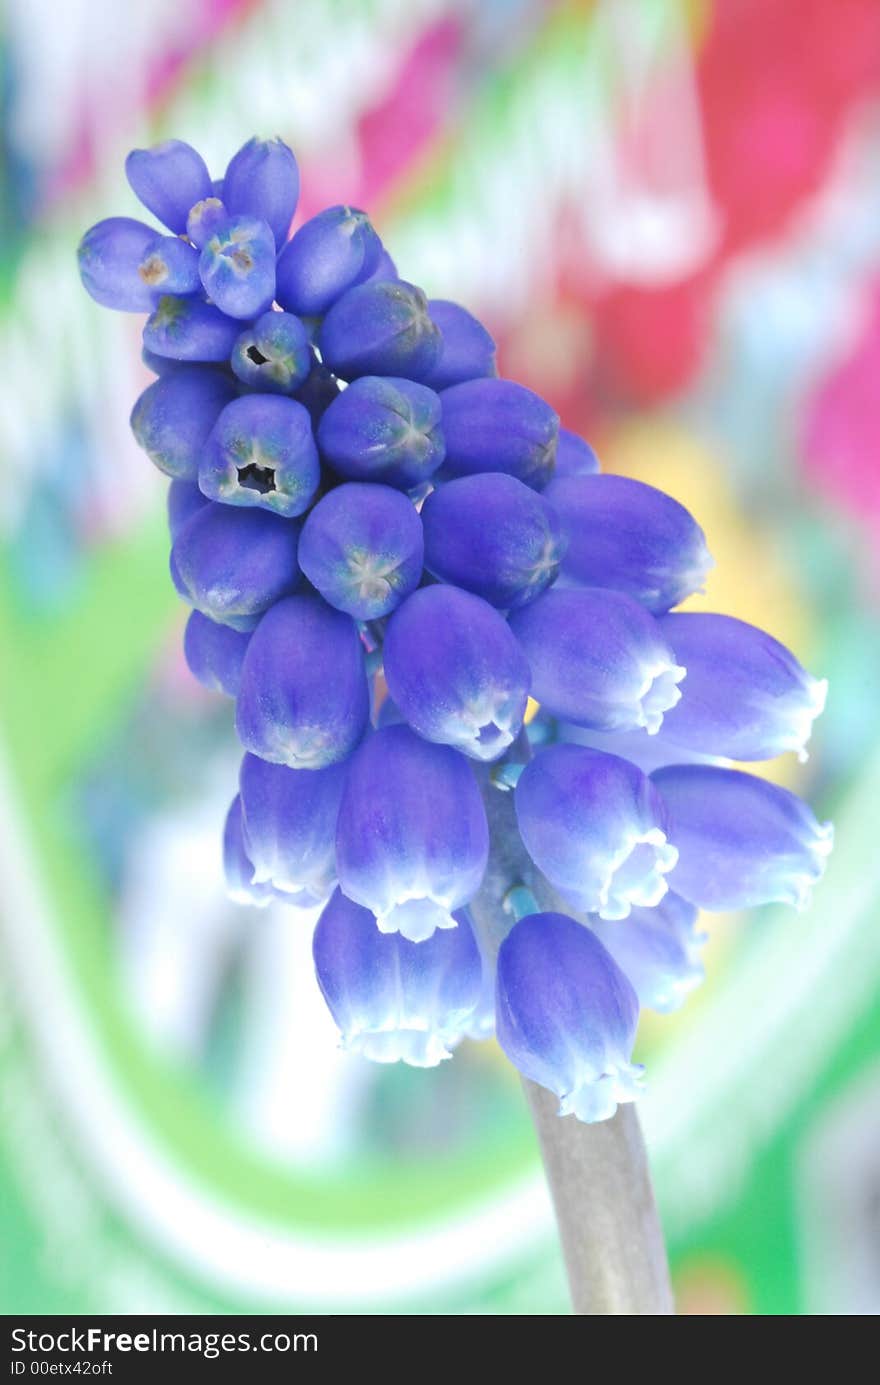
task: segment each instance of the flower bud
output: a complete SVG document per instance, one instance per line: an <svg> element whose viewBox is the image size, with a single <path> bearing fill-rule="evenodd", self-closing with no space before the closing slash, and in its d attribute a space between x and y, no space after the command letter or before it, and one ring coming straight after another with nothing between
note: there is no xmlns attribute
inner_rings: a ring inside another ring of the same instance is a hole
<svg viewBox="0 0 880 1385"><path fill-rule="evenodd" d="M187 228L187 218L191 208L201 200L212 195L211 178L204 160L192 146L180 140L170 140L150 148L132 150L126 158L125 169L129 184L143 205L175 234L183 234Z"/></svg>
<svg viewBox="0 0 880 1385"><path fill-rule="evenodd" d="M238 694L243 660L251 635L213 621L197 610L193 610L188 619L184 635L184 653L187 664L194 677L206 688L234 697Z"/></svg>
<svg viewBox="0 0 880 1385"><path fill-rule="evenodd" d="M341 1034L342 1047L377 1062L402 1061L417 1067L430 1067L451 1056L451 1049L460 1038L479 995L481 973L479 953L466 920L417 944L398 934L380 933L373 915L337 890L325 907L314 934L313 953L319 986Z"/></svg>
<svg viewBox="0 0 880 1385"><path fill-rule="evenodd" d="M227 362L241 328L240 323L224 314L216 307L197 298L184 298L167 295L160 298L144 327L143 342L149 352L178 361L207 362Z"/></svg>
<svg viewBox="0 0 880 1385"><path fill-rule="evenodd" d="M354 480L375 481L405 489L413 488L429 478L442 462L444 451L439 397L431 390L407 379L366 376L356 380L333 399L319 423L318 440L322 454L338 473Z"/></svg>
<svg viewBox="0 0 880 1385"><path fill-rule="evenodd" d="M564 547L558 516L542 496L513 477L498 473L488 473L456 479L439 487L427 499L421 511L425 540L425 564L433 576L474 593L502 610L517 608L534 599L556 579Z"/></svg>
<svg viewBox="0 0 880 1385"><path fill-rule="evenodd" d="M708 936L699 929L697 908L669 890L657 906L650 908L633 908L625 921L608 922L591 915L590 928L603 944L634 987L641 1007L666 1014L680 1007L690 992L703 981L704 973L700 952Z"/></svg>
<svg viewBox="0 0 880 1385"><path fill-rule="evenodd" d="M186 295L200 291L199 262L198 252L190 245L178 237L156 235L142 257L138 270L142 282L155 294L171 294Z"/></svg>
<svg viewBox="0 0 880 1385"><path fill-rule="evenodd" d="M325 209L301 226L281 252L277 268L277 301L290 312L306 316L322 316L346 290L368 278L377 266L382 249L380 241L365 212L346 206L334 206Z"/></svg>
<svg viewBox="0 0 880 1385"><path fill-rule="evenodd" d="M218 371L196 367L181 367L151 383L139 397L132 412L130 422L135 439L160 471L171 477L196 482L198 478L199 460L206 441L221 411L235 396L234 386Z"/></svg>
<svg viewBox="0 0 880 1385"><path fill-rule="evenodd" d="M141 263L158 238L155 229L131 218L114 217L100 221L85 233L78 248L78 262L81 281L89 294L99 305L118 310L136 312L151 312L156 304L156 291L141 275Z"/></svg>
<svg viewBox="0 0 880 1385"><path fill-rule="evenodd" d="M169 533L173 542L179 532L191 517L210 503L196 485L186 481L172 480L167 492L167 513Z"/></svg>
<svg viewBox="0 0 880 1385"><path fill-rule="evenodd" d="M194 204L188 215L186 229L188 237L198 250L203 250L211 239L225 231L230 221L229 215L222 201L217 196L210 196Z"/></svg>
<svg viewBox="0 0 880 1385"><path fill-rule="evenodd" d="M597 474L601 470L598 458L592 447L582 438L568 429L560 428L553 477L554 481L577 476Z"/></svg>
<svg viewBox="0 0 880 1385"><path fill-rule="evenodd" d="M380 485L347 483L334 488L317 503L304 522L298 557L304 573L329 604L357 619L370 621L390 614L418 585L422 575L423 557L422 524L418 513L408 497L389 487Z"/></svg>
<svg viewBox="0 0 880 1385"><path fill-rule="evenodd" d="M515 789L516 816L523 842L533 862L578 910L597 914L606 919L626 919L633 905L648 907L658 904L669 888L665 877L675 865L679 854L670 841L668 814L663 800L650 781L636 766L618 757L567 743L545 746L523 770Z"/></svg>
<svg viewBox="0 0 880 1385"><path fill-rule="evenodd" d="M308 508L320 482L320 465L308 411L298 401L270 394L250 394L234 400L223 408L205 444L199 470L199 485L206 495L230 505L262 508L287 517L300 515Z"/></svg>
<svg viewBox="0 0 880 1385"><path fill-rule="evenodd" d="M710 765L671 766L654 772L652 779L669 811L670 837L680 855L669 879L670 887L701 909L724 912L775 902L791 903L801 910L808 904L812 885L822 876L834 840L831 823L819 824L809 807L793 793L754 776Z"/></svg>
<svg viewBox="0 0 880 1385"><path fill-rule="evenodd" d="M549 712L568 721L602 731L625 731L643 727L653 734L659 730L665 713L682 696L677 686L685 676L685 669L677 664L654 619L638 603L620 593L596 588L561 591L553 588L525 608L512 612L509 623L529 659L532 676L532 696Z"/></svg>
<svg viewBox="0 0 880 1385"><path fill-rule="evenodd" d="M300 180L297 162L291 149L279 138L261 140L253 137L235 154L227 167L223 180L222 199L231 215L259 218L268 224L278 247L285 243L298 201Z"/></svg>
<svg viewBox="0 0 880 1385"><path fill-rule="evenodd" d="M236 727L243 747L261 758L297 769L317 770L345 759L360 741L367 726L369 711L368 687L359 637L353 621L314 596L294 596L278 602L263 618L253 636L245 658L236 713Z"/></svg>
<svg viewBox="0 0 880 1385"><path fill-rule="evenodd" d="M391 725L368 736L351 761L337 826L337 862L340 886L346 895L375 914L382 933L398 932L415 943L430 938L436 929L455 928L454 912L470 901L480 886L488 858L489 837L485 811L475 777L466 759L450 748L425 741L404 725Z"/></svg>
<svg viewBox="0 0 880 1385"><path fill-rule="evenodd" d="M420 381L430 372L439 357L442 341L439 330L431 320L425 295L419 288L402 281L374 281L349 288L328 310L318 334L318 344L323 362L336 374L347 380L362 376L398 376Z"/></svg>
<svg viewBox="0 0 880 1385"><path fill-rule="evenodd" d="M277 516L257 511L210 503L191 516L179 531L172 547L173 571L181 594L198 610L212 619L240 629L251 629L265 610L296 586L300 575L297 560L298 528Z"/></svg>
<svg viewBox="0 0 880 1385"><path fill-rule="evenodd" d="M423 588L407 598L388 622L383 651L385 675L390 694L408 723L425 739L453 746L476 760L495 760L510 746L521 728L527 703L530 679L527 661L503 617L481 598L447 585L437 584Z"/></svg>
<svg viewBox="0 0 880 1385"><path fill-rule="evenodd" d="M326 900L336 885L335 840L337 818L346 771L344 765L334 764L322 769L294 769L282 764L272 764L254 755L243 756L240 779L244 840L253 868L253 880L258 883L268 882L291 897L291 902L305 907Z"/></svg>
<svg viewBox="0 0 880 1385"><path fill-rule="evenodd" d="M512 381L496 379L476 379L452 386L441 394L442 422L446 446L444 476L454 477L487 472L505 472L540 491L552 475L557 443L559 420L552 408L534 392Z"/></svg>
<svg viewBox="0 0 880 1385"><path fill-rule="evenodd" d="M398 281L399 277L395 263L387 250L383 247L372 271L358 282L364 283L383 282L391 282Z"/></svg>
<svg viewBox="0 0 880 1385"><path fill-rule="evenodd" d="M663 613L702 587L713 564L702 530L686 509L666 493L627 477L606 474L569 476L551 481L545 496L557 510L569 544L558 581L560 586L611 588L634 598L655 614Z"/></svg>
<svg viewBox="0 0 880 1385"><path fill-rule="evenodd" d="M431 319L441 331L442 345L440 356L425 382L438 391L462 382L483 377L493 377L497 375L495 356L496 344L486 328L460 304L446 300L435 299L428 302Z"/></svg>
<svg viewBox="0 0 880 1385"><path fill-rule="evenodd" d="M220 225L206 243L199 258L199 273L205 292L222 312L237 319L253 318L263 313L271 306L275 293L275 242L269 225L264 221L250 217L235 217Z"/></svg>
<svg viewBox="0 0 880 1385"><path fill-rule="evenodd" d="M310 373L313 359L308 333L299 318L287 312L267 311L241 333L233 349L230 364L235 375L245 384L265 392L292 393L304 384Z"/></svg>
<svg viewBox="0 0 880 1385"><path fill-rule="evenodd" d="M594 1122L612 1117L619 1103L635 1100L642 1067L630 1063L640 1008L633 987L594 934L571 918L557 913L540 913L521 918L500 946L497 974L497 1038L506 1055L523 1074L556 1094L560 1100L560 1115L574 1114L581 1121Z"/></svg>
<svg viewBox="0 0 880 1385"><path fill-rule="evenodd" d="M793 750L804 761L813 721L824 708L828 682L813 678L781 643L754 626L723 614L681 613L664 616L658 624L678 663L688 668L681 701L665 717L663 737L685 749L743 760L764 760Z"/></svg>

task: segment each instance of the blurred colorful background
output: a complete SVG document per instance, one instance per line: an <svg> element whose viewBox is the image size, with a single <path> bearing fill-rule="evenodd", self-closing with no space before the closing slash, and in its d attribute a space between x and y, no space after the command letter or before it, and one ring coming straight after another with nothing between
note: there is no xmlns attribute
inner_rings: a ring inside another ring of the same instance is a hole
<svg viewBox="0 0 880 1385"><path fill-rule="evenodd" d="M197 144L217 173L250 133L281 134L298 152L305 186L300 216L340 200L367 207L405 277L471 306L497 334L501 371L541 391L597 447L605 467L659 484L694 509L719 564L697 606L760 621L832 685L808 765L788 757L761 770L808 794L822 817L836 818L839 845L811 909L711 919L706 982L678 1016L643 1025L639 1044L651 1081L642 1108L682 1314L876 1314L880 1309L880 882L875 835L880 792L880 8L875 0L148 0L8 0L1 36L0 521L4 572L0 600L0 886L3 916L0 1021L0 1245L3 1312L90 1313L329 1311L531 1314L567 1312L564 1276L530 1126L515 1075L491 1046L464 1043L453 1061L427 1073L381 1068L341 1054L312 977L307 922L282 906L259 914L227 903L222 890L218 838L238 759L229 708L191 680L180 653L184 613L169 582L162 483L128 435L128 411L147 378L139 357L139 320L102 311L80 289L73 252L83 229L105 214L138 214L122 172L126 150L173 134Z"/></svg>

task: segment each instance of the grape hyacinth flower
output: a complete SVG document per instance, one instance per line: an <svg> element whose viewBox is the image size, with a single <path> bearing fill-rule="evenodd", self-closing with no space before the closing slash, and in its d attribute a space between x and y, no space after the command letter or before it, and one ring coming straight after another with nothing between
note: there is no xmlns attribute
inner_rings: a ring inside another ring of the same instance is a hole
<svg viewBox="0 0 880 1385"><path fill-rule="evenodd" d="M178 592L188 603L212 619L242 630L252 630L262 614L296 587L301 577L297 560L298 530L277 516L259 511L245 511L224 505L209 503L192 514L177 532L171 552L171 572Z"/></svg>
<svg viewBox="0 0 880 1385"><path fill-rule="evenodd" d="M698 925L698 909L669 889L658 905L651 908L632 907L625 928L596 916L590 916L589 927L633 985L641 1007L661 1013L668 1013L680 1007L689 994L705 977L700 951L708 936Z"/></svg>
<svg viewBox="0 0 880 1385"><path fill-rule="evenodd" d="M643 728L651 735L660 730L664 715L682 697L678 686L686 676L686 668L677 664L658 623L638 602L618 592L596 588L570 590L553 588L528 606L511 613L510 624L527 655L532 671L532 695L548 712L579 725L603 731L626 731Z"/></svg>
<svg viewBox="0 0 880 1385"><path fill-rule="evenodd" d="M803 752L826 691L773 637L728 616L675 609L702 587L712 562L701 526L676 499L642 482L601 472L595 452L533 390L498 376L492 334L465 308L402 279L365 212L343 204L319 212L290 235L300 193L297 160L283 141L251 139L232 157L221 180L213 180L199 153L179 140L131 153L125 171L154 224L116 216L91 227L78 248L81 281L98 305L145 315L142 358L157 378L137 400L130 422L137 440L169 482L172 581L190 607L183 650L195 678L235 700L235 727L246 756L222 836L224 868L232 899L256 905L325 906L313 938L316 976L347 1048L381 1062L436 1063L465 1036L497 1036L511 1062L581 1121L604 1120L637 1095L641 1071L631 1058L639 1007L673 1010L702 977L700 908L716 912L782 901L802 907L825 865L832 833L794 793L716 762Z"/></svg>
<svg viewBox="0 0 880 1385"><path fill-rule="evenodd" d="M266 392L292 393L305 383L311 371L313 359L308 332L298 317L288 312L267 311L241 333L233 349L230 362L234 375L244 384Z"/></svg>
<svg viewBox="0 0 880 1385"><path fill-rule="evenodd" d="M559 1096L561 1115L573 1114L585 1121L603 1120L614 1114L618 1103L632 1101L637 1095L642 1068L630 1062L640 1006L633 986L595 935L573 919L560 913L534 913L519 919L501 945L498 956L496 1033L502 1049L522 1073ZM552 1007L546 1003L549 993L555 998Z"/></svg>
<svg viewBox="0 0 880 1385"><path fill-rule="evenodd" d="M197 610L193 610L188 619L184 634L184 653L187 665L195 678L206 688L223 693L231 697L237 697L240 686L242 666L251 632L238 630L210 619Z"/></svg>
<svg viewBox="0 0 880 1385"><path fill-rule="evenodd" d="M500 472L513 476L540 491L552 477L558 438L559 418L550 406L532 391L511 381L491 378L468 380L445 389L441 395L443 429L446 446L444 475L448 477Z"/></svg>
<svg viewBox="0 0 880 1385"><path fill-rule="evenodd" d="M516 784L515 801L519 829L530 856L549 881L578 909L608 919L626 919L634 905L649 907L659 904L668 889L667 875L676 864L680 852L670 839L669 816L664 800L651 781L636 766L618 756L574 745L559 744L548 747L526 766Z"/></svg>
<svg viewBox="0 0 880 1385"><path fill-rule="evenodd" d="M236 727L243 747L266 760L299 769L317 770L346 759L359 743L366 728L369 711L369 695L362 650L354 622L316 596L304 595L277 601L263 617L252 638L244 660L236 712Z"/></svg>
<svg viewBox="0 0 880 1385"><path fill-rule="evenodd" d="M335 834L341 796L345 780L345 768L338 763L319 770L296 770L246 753L242 761L239 780L244 844L253 867L253 883L268 883L291 898L291 902L307 906L325 901L336 885Z"/></svg>
<svg viewBox="0 0 880 1385"><path fill-rule="evenodd" d="M451 1056L451 1050L460 1040L479 999L482 976L480 955L467 919L459 915L454 928L435 932L427 941L413 942L398 933L381 933L372 914L337 890L326 905L314 933L313 952L318 983L340 1032L343 1047L380 1063L402 1061L414 1067L430 1067Z"/></svg>
<svg viewBox="0 0 880 1385"><path fill-rule="evenodd" d="M390 614L418 585L422 575L424 546L420 516L407 497L388 486L346 483L329 492L312 509L304 525L299 546L299 560L304 574L330 605L362 621L374 621Z"/></svg>
<svg viewBox="0 0 880 1385"><path fill-rule="evenodd" d="M199 487L210 498L230 505L262 508L286 517L298 516L307 509L317 490L320 479L320 463L308 412L303 405L295 400L272 394L249 394L233 400L222 409L202 449L198 475Z"/></svg>
<svg viewBox="0 0 880 1385"><path fill-rule="evenodd" d="M337 866L342 893L374 912L381 932L398 932L415 943L431 937L436 929L456 928L455 912L471 900L479 887L486 868L489 845L488 825L478 786L467 760L452 748L424 740L405 725L392 725L376 731L365 740L351 760L337 824Z"/></svg>
<svg viewBox="0 0 880 1385"><path fill-rule="evenodd" d="M338 473L353 480L380 482L409 490L428 480L442 463L444 450L439 396L426 387L407 379L365 376L356 380L332 401L320 421L317 437L322 454Z"/></svg>
<svg viewBox="0 0 880 1385"><path fill-rule="evenodd" d="M281 306L293 313L309 317L321 316L345 290L369 278L381 255L381 243L365 213L355 208L337 206L326 209L300 227L280 253L277 270L277 299Z"/></svg>
<svg viewBox="0 0 880 1385"><path fill-rule="evenodd" d="M436 489L426 500L421 511L425 542L425 567L437 579L462 587L503 610L514 609L532 601L556 580L565 547L558 515L551 505L540 495L517 479L503 473L489 473L459 478Z"/></svg>
<svg viewBox="0 0 880 1385"><path fill-rule="evenodd" d="M406 599L389 621L384 644L385 675L392 698L408 724L425 739L453 746L475 760L495 760L512 744L523 724L530 682L529 664L503 616L479 597L445 584L438 584L421 589Z"/></svg>
<svg viewBox="0 0 880 1385"><path fill-rule="evenodd" d="M550 481L546 498L557 508L568 543L560 577L560 586L610 588L633 598L654 614L664 613L701 588L713 563L706 546L705 535L684 507L669 496L643 483L623 476L579 474Z"/></svg>
<svg viewBox="0 0 880 1385"><path fill-rule="evenodd" d="M183 366L161 377L147 387L136 402L130 418L130 426L137 442L161 472L175 479L197 482L202 451L221 412L235 397L235 387L221 371Z"/></svg>

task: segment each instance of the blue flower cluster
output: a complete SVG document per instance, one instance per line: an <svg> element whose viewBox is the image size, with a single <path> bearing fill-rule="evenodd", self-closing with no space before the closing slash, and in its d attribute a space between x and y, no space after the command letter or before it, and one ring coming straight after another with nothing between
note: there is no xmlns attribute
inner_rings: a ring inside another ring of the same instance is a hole
<svg viewBox="0 0 880 1385"><path fill-rule="evenodd" d="M671 1011L702 977L697 909L728 911L777 900L803 906L831 847L831 833L796 796L728 764L803 752L826 690L770 635L725 615L672 612L701 586L712 562L700 526L677 501L646 484L601 472L595 455L532 390L497 377L493 338L468 311L402 280L363 211L331 206L288 235L300 191L296 160L283 141L252 139L215 182L197 151L179 140L130 154L125 169L134 192L166 229L115 217L88 230L78 250L82 282L97 303L147 314L143 358L157 377L136 402L131 421L136 440L168 478L172 581L190 608L184 654L197 680L236 699L236 729L245 752L224 838L226 877L234 900L324 907L313 938L316 976L347 1047L375 1060L436 1064L465 1036L496 1036L517 1068L559 1095L561 1112L597 1121L637 1094L640 1069L630 1061L640 1006Z"/></svg>

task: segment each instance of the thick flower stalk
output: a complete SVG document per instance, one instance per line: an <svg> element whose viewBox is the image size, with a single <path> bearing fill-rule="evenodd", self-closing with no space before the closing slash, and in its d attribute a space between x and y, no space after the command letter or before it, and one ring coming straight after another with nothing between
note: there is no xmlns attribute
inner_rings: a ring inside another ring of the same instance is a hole
<svg viewBox="0 0 880 1385"><path fill-rule="evenodd" d="M826 689L769 635L727 616L673 611L702 585L712 562L699 523L673 498L637 481L602 473L595 454L532 390L497 376L493 338L466 309L403 280L363 210L332 206L290 232L300 188L295 157L282 141L252 139L215 180L196 151L179 140L130 154L126 169L131 187L162 227L123 217L103 221L85 234L78 254L83 285L100 305L145 314L144 361L157 377L133 407L134 437L169 482L170 575L189 607L184 656L198 681L232 698L244 760L222 839L230 895L248 904L324 905L313 939L316 976L346 1047L378 1061L431 1065L449 1057L460 1039L496 1036L513 1065L558 1098L560 1114L595 1123L638 1096L642 1069L631 1061L640 1007L672 1011L701 979L699 909L725 911L778 900L804 907L831 846L831 832L797 796L728 765L794 751L802 756Z"/></svg>

